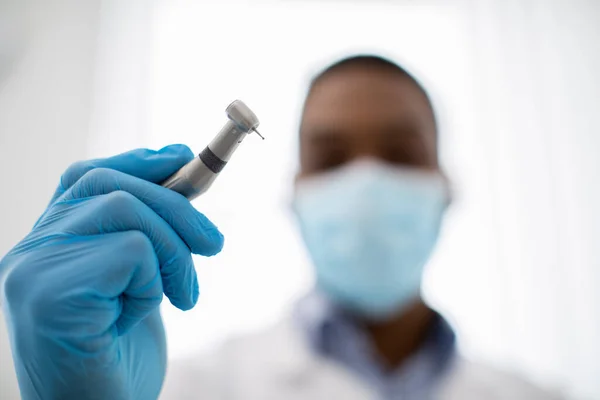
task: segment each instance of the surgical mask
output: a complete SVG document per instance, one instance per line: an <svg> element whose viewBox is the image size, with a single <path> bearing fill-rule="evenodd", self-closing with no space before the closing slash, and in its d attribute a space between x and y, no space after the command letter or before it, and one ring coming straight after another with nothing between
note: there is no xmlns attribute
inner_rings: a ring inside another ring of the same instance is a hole
<svg viewBox="0 0 600 400"><path fill-rule="evenodd" d="M392 166L373 160L361 160L315 177L298 180L295 189L293 206L306 247L314 265L318 287L336 303L346 309L370 319L382 319L398 312L419 296L423 271L437 240L444 211L449 201L447 182L440 173Z"/></svg>

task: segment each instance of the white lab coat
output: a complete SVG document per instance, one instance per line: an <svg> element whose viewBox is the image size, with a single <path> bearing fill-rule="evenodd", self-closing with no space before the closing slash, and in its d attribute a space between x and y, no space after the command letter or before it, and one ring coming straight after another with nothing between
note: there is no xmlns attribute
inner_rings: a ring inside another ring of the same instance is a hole
<svg viewBox="0 0 600 400"><path fill-rule="evenodd" d="M166 380L160 400L210 399L208 400L293 400L300 399L323 400L341 399L346 400L358 400L377 399L377 394L369 387L345 368L312 352L291 320L287 319L269 330L233 340L211 355L195 357L169 364ZM452 368L436 389L434 399L445 400L547 400L560 398L543 391L515 377L457 357Z"/></svg>

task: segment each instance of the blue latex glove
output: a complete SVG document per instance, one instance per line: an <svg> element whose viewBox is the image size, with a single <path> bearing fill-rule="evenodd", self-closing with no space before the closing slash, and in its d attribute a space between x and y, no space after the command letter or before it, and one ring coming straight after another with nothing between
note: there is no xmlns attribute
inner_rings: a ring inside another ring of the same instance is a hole
<svg viewBox="0 0 600 400"><path fill-rule="evenodd" d="M186 311L194 306L198 297L198 285L191 253L210 256L220 252L224 239L216 227L181 195L157 185L194 157L186 146L174 145L158 151L136 150L110 158L77 163L66 171L49 206L32 230L0 263L0 287L22 399L154 399L158 397L166 370L166 342L159 307L164 293L176 307Z"/></svg>

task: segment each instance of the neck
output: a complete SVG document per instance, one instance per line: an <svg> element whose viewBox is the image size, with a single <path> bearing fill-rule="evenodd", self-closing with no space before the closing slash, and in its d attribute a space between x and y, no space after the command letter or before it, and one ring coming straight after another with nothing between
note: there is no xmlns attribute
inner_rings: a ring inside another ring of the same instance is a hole
<svg viewBox="0 0 600 400"><path fill-rule="evenodd" d="M379 356L385 364L386 367L391 370L397 368L408 358L417 351L424 341L436 314L419 299L400 314L393 317L386 321L378 322L369 322L365 323L366 330Z"/></svg>

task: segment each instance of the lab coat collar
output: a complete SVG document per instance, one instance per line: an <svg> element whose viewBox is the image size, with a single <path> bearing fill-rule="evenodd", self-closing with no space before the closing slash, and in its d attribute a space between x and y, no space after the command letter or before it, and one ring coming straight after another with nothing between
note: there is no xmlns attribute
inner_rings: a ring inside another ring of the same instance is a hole
<svg viewBox="0 0 600 400"><path fill-rule="evenodd" d="M270 370L275 381L288 387L294 391L318 387L326 388L334 386L345 393L336 393L336 398L343 398L347 400L359 400L373 398L374 393L359 379L349 371L335 363L313 352L296 321L291 316L284 319L276 328L272 330L269 342L273 349Z"/></svg>
<svg viewBox="0 0 600 400"><path fill-rule="evenodd" d="M278 350L273 352L273 358L274 368L271 369L278 377L292 380L299 379L313 371L319 363L318 357L312 352L294 319L290 317L286 317L272 332L271 342L273 349Z"/></svg>

